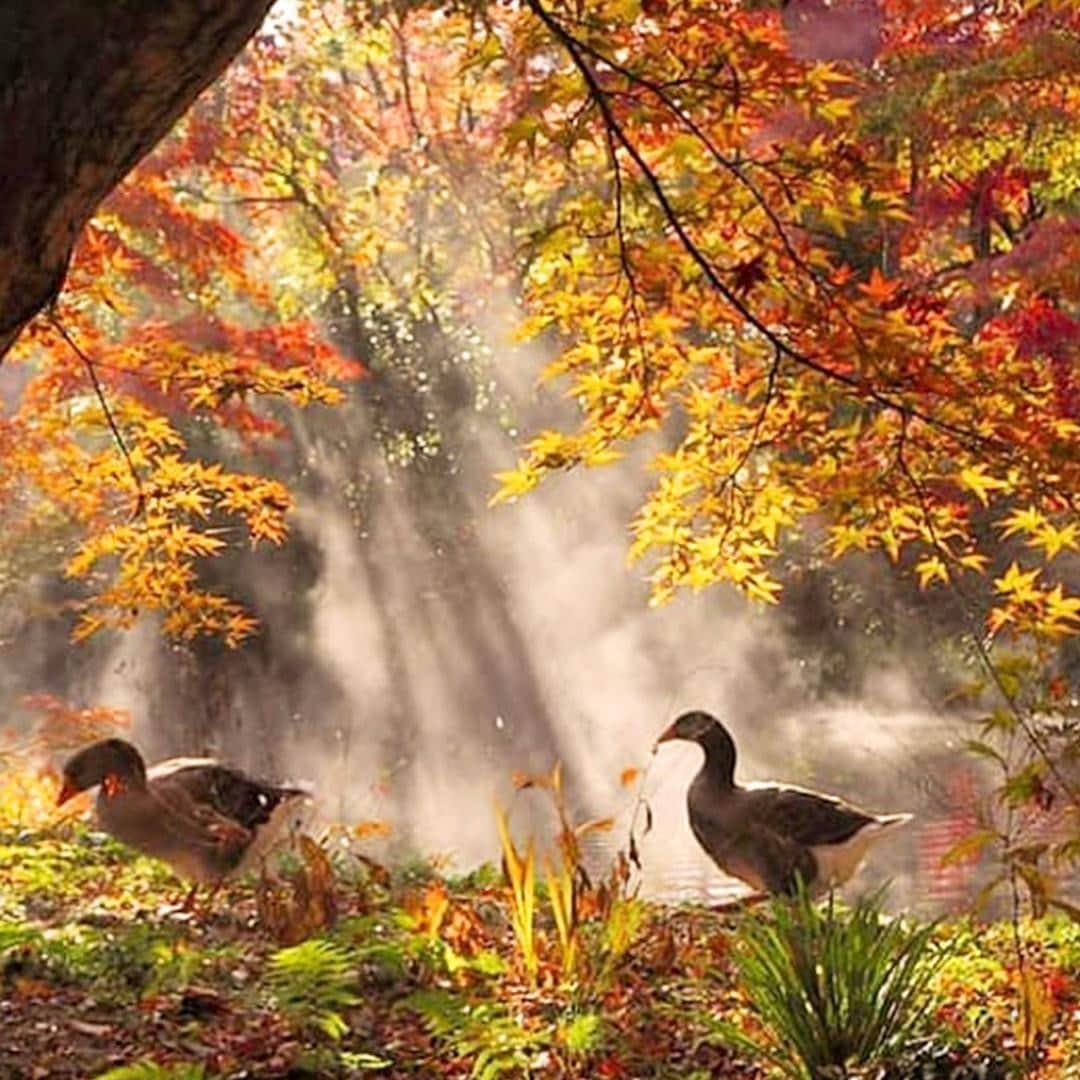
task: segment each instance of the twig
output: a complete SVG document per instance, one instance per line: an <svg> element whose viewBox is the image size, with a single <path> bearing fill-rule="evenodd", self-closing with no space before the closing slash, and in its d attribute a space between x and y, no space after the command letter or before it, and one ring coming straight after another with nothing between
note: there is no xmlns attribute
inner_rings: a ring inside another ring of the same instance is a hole
<svg viewBox="0 0 1080 1080"><path fill-rule="evenodd" d="M85 367L113 438L122 454L135 486L137 494L136 504L132 516L136 517L141 514L145 501L145 493L141 479L135 467L133 460L105 395L103 387L97 375L93 361L74 339L57 314L55 307L50 307L48 315L49 322L62 338L79 358Z"/></svg>
<svg viewBox="0 0 1080 1080"><path fill-rule="evenodd" d="M639 784L638 793L631 816L627 836L626 853L629 861L637 869L639 873L643 873L640 857L637 845L636 829L639 816L643 807L645 807L647 827L643 836L651 829L652 821L652 812L646 796L646 786L648 777L657 756L657 746L654 742L648 763L642 773Z"/></svg>
<svg viewBox="0 0 1080 1080"><path fill-rule="evenodd" d="M1022 1065L1025 1076L1029 1075L1032 1058L1032 1013L1028 978L1027 951L1020 923L1021 898L1017 879L1018 874L1014 864L1009 871L1010 895L1011 904L1010 919L1013 943L1017 966L1021 1004L1023 1054Z"/></svg>

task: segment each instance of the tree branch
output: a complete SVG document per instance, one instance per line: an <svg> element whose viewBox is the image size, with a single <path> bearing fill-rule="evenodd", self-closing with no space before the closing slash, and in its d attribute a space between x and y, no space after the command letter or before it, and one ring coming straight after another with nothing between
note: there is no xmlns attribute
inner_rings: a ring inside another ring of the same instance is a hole
<svg viewBox="0 0 1080 1080"><path fill-rule="evenodd" d="M667 194L661 181L614 114L610 101L588 59L586 48L537 0L526 0L528 6L563 47L580 74L604 124L639 170L675 236L708 283L743 320L773 346L776 353L832 382L842 385L859 401L871 401L880 407L910 418L915 418L967 445L985 445L990 442L987 438L935 416L914 405L883 392L864 379L833 368L820 359L797 348L760 318L736 292L723 281L716 269L695 242Z"/></svg>

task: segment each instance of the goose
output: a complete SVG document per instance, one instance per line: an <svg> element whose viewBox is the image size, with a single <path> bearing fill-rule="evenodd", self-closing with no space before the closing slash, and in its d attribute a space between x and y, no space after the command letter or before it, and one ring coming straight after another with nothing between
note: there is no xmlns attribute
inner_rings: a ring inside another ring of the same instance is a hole
<svg viewBox="0 0 1080 1080"><path fill-rule="evenodd" d="M148 769L137 747L122 739L111 738L90 744L73 755L63 767L63 783L56 802L59 807L75 795L100 785L94 809L101 827L120 842L167 863L179 876L193 883L183 908L190 908L200 884L212 886L210 901L224 880L237 875L264 859L287 826L296 822L300 804L310 802L310 794L301 788L280 786L252 778L240 770L212 759L182 758L166 760Z"/></svg>
<svg viewBox="0 0 1080 1080"><path fill-rule="evenodd" d="M696 742L705 752L704 764L689 787L687 801L690 825L696 839L722 871L747 883L754 889L774 896L795 894L800 881L811 896L819 896L849 880L872 845L913 818L909 813L875 815L862 810L838 798L802 788L772 784L735 784L736 746L722 722L704 711L690 711L679 716L659 737L655 746L675 739Z"/></svg>

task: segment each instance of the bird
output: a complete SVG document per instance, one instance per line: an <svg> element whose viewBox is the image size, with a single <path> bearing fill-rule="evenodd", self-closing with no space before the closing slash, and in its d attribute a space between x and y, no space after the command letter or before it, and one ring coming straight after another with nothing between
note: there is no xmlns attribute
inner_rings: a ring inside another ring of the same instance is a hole
<svg viewBox="0 0 1080 1080"><path fill-rule="evenodd" d="M704 749L705 761L689 788L687 800L690 825L696 839L721 870L749 884L756 891L774 896L794 896L801 887L812 897L819 897L849 880L872 845L913 818L910 813L871 814L836 797L793 786L768 783L735 784L736 746L723 723L707 712L696 710L683 713L662 732L654 747L674 739L695 742Z"/></svg>
<svg viewBox="0 0 1080 1080"><path fill-rule="evenodd" d="M280 786L253 778L238 769L212 759L178 758L162 761L149 769L136 746L117 737L94 742L78 751L64 764L58 807L77 794L99 786L95 808L99 824L111 836L130 847L167 863L179 876L193 882L183 909L190 909L200 884L212 886L208 905L223 882L265 859L288 825L296 822L301 804L311 801L311 793L299 787Z"/></svg>

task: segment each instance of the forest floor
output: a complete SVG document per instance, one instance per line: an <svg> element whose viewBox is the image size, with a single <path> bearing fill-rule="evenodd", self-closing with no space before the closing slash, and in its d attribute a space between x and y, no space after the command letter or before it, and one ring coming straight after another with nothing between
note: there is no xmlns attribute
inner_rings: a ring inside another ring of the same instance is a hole
<svg viewBox="0 0 1080 1080"><path fill-rule="evenodd" d="M44 833L0 834L0 1077L4 1080L88 1080L107 1073L136 1080L209 1080L213 1078L410 1077L752 1078L769 1076L764 1066L732 1048L727 1023L755 1039L761 1031L739 990L734 959L741 920L768 917L760 911L720 915L698 907L669 907L610 898L597 886L579 893L574 953L568 960L542 886L535 887L537 932L530 949L514 930L515 905L501 871L488 867L454 880L421 863L388 872L361 858L297 863L285 885L240 882L218 896L209 914L179 911L178 884L166 870L76 823ZM1023 923L1024 963L1018 967L1013 925L957 920L937 928L950 957L935 979L938 1001L927 1036L902 1062L857 1075L906 1080L916 1077L1080 1077L1080 926L1058 918Z"/></svg>

